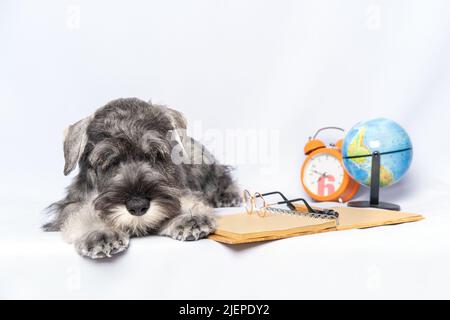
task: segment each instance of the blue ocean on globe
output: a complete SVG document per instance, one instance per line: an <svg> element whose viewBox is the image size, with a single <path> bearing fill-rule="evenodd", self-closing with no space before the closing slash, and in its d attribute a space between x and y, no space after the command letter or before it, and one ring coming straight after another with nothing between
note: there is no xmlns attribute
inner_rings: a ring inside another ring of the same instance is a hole
<svg viewBox="0 0 450 320"><path fill-rule="evenodd" d="M411 165L413 153L411 140L406 131L397 123L388 119L380 118L364 122L361 122L354 126L346 135L344 141L342 150L344 166L351 177L361 184L366 186L370 186L371 178L371 156L373 152L378 151L381 155L380 182L381 187L389 186L399 181L405 174ZM366 157L350 158L355 156L364 156Z"/></svg>

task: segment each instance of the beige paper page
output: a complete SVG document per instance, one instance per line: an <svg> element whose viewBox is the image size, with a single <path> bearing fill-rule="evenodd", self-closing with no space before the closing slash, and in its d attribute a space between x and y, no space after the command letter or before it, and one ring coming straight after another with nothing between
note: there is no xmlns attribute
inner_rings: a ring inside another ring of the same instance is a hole
<svg viewBox="0 0 450 320"><path fill-rule="evenodd" d="M365 228L372 227L418 221L424 218L419 214L410 213L398 211L383 210L370 208L356 208L341 206L343 207L334 207L330 208L340 213L339 214L339 225L337 226L337 230L344 230L358 228ZM304 206L296 205L296 210L303 212L308 212Z"/></svg>
<svg viewBox="0 0 450 320"><path fill-rule="evenodd" d="M250 215L245 213L243 214L236 214L222 217L218 219L218 222L216 234L228 237L232 237L238 239L254 238L268 236L269 234L274 236L279 235L283 235L307 231L315 231L328 228L335 227L335 221L326 219L316 219L307 217L299 216L279 215L273 214L263 217L254 214Z"/></svg>
<svg viewBox="0 0 450 320"><path fill-rule="evenodd" d="M367 209L343 207L333 207L339 214L339 225L336 225L334 220L327 220L285 215L272 215L265 217L260 217L257 215L249 215L245 213L219 217L216 232L208 237L222 243L235 244L264 241L317 233L329 231L344 230L359 228L363 228L417 221L423 219L422 215L403 212L399 212L375 209ZM297 210L305 212L305 208L301 206L297 206Z"/></svg>

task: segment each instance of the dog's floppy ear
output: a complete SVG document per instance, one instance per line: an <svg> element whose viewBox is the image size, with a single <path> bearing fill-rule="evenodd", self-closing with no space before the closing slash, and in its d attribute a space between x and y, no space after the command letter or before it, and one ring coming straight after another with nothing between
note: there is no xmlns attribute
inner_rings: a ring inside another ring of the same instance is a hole
<svg viewBox="0 0 450 320"><path fill-rule="evenodd" d="M68 175L76 166L77 163L83 152L87 142L87 128L91 121L94 116L90 116L83 119L65 129L64 134L64 154L65 160L64 175Z"/></svg>
<svg viewBox="0 0 450 320"><path fill-rule="evenodd" d="M187 126L187 121L184 115L180 112L170 108L167 108L169 115L171 116L174 128L174 129L185 130L186 130Z"/></svg>
<svg viewBox="0 0 450 320"><path fill-rule="evenodd" d="M180 112L170 108L167 108L168 114L170 115L172 124L173 126L173 132L175 135L175 139L180 143L184 142L186 138L187 121L184 115Z"/></svg>
<svg viewBox="0 0 450 320"><path fill-rule="evenodd" d="M170 108L167 108L168 113L170 116L173 128L173 130L171 130L172 135L172 139L175 139L181 147L181 151L183 155L183 158L187 156L185 144L187 140L187 135L186 131L187 127L187 121L184 115L180 112Z"/></svg>

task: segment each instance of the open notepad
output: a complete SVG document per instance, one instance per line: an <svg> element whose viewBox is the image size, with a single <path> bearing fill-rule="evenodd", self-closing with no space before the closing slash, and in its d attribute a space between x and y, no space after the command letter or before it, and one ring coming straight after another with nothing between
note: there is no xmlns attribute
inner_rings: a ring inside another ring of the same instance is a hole
<svg viewBox="0 0 450 320"><path fill-rule="evenodd" d="M218 218L216 231L208 237L211 239L228 244L237 244L279 239L322 232L352 229L357 228L365 228L416 221L423 219L423 216L417 214L368 208L367 209L344 207L333 207L332 209L339 213L339 219L321 219L303 216L275 214L271 214L265 217L261 217L255 214L251 215L244 213L222 216ZM305 212L306 208L299 205L295 208L301 212Z"/></svg>

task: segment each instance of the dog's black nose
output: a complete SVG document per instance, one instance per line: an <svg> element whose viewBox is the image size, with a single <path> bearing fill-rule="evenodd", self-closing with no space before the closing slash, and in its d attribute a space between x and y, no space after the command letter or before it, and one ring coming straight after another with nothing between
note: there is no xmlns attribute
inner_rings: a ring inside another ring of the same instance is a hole
<svg viewBox="0 0 450 320"><path fill-rule="evenodd" d="M148 199L140 197L134 197L129 199L126 203L126 207L130 214L137 216L141 216L145 214L148 210L150 205L150 201Z"/></svg>

